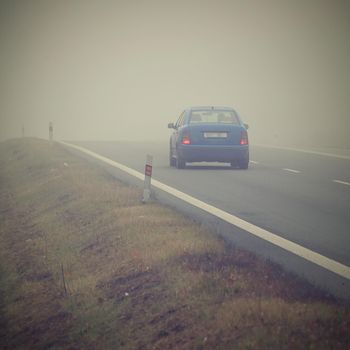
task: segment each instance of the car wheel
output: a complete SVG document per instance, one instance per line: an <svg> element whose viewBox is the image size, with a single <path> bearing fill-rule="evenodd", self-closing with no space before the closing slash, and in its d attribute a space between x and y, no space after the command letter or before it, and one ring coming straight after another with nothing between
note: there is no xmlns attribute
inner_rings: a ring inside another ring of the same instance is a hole
<svg viewBox="0 0 350 350"><path fill-rule="evenodd" d="M242 169L248 169L249 163L249 161L240 161L239 164L239 168Z"/></svg>
<svg viewBox="0 0 350 350"><path fill-rule="evenodd" d="M243 159L242 159L238 161L238 165L240 169L248 169L249 163L249 154L248 156Z"/></svg>
<svg viewBox="0 0 350 350"><path fill-rule="evenodd" d="M179 169L184 169L186 164L186 162L182 159L179 157L176 160L176 167Z"/></svg>
<svg viewBox="0 0 350 350"><path fill-rule="evenodd" d="M169 154L169 163L170 167L172 167L176 166L176 160L172 155L171 149L170 147Z"/></svg>

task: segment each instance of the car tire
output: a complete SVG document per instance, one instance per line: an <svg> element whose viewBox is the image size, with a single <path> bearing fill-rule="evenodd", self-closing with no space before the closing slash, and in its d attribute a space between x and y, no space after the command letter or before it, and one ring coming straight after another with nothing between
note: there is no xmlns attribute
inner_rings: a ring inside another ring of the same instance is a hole
<svg viewBox="0 0 350 350"><path fill-rule="evenodd" d="M170 147L169 154L169 163L170 167L172 167L176 166L176 159L172 156L172 152Z"/></svg>
<svg viewBox="0 0 350 350"><path fill-rule="evenodd" d="M247 152L245 156L243 157L245 158L240 159L239 158L237 163L240 169L244 169L244 170L248 169L249 165L249 152Z"/></svg>
<svg viewBox="0 0 350 350"><path fill-rule="evenodd" d="M186 163L182 158L178 157L176 160L176 168L179 169L184 169L186 165Z"/></svg>
<svg viewBox="0 0 350 350"><path fill-rule="evenodd" d="M240 169L244 169L244 170L248 169L249 165L249 156L248 154L245 158L238 161L238 165Z"/></svg>
<svg viewBox="0 0 350 350"><path fill-rule="evenodd" d="M245 161L247 160L243 161L240 161L238 164L240 169L244 169L244 170L248 169L249 165L249 161Z"/></svg>

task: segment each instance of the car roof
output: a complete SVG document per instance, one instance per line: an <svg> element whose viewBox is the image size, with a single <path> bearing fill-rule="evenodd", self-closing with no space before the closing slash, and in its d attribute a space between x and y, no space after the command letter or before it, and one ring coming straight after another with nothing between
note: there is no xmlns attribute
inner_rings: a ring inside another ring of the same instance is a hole
<svg viewBox="0 0 350 350"><path fill-rule="evenodd" d="M194 107L190 107L187 109L188 111L205 110L226 110L231 111L235 110L231 107L215 106L198 106Z"/></svg>

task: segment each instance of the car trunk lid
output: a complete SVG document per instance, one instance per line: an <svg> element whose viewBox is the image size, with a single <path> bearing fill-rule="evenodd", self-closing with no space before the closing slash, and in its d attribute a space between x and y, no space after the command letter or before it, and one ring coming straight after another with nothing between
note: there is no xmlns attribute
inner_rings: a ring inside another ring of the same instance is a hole
<svg viewBox="0 0 350 350"><path fill-rule="evenodd" d="M192 125L189 130L191 137L191 144L196 145L239 145L241 140L242 132L246 130L240 125L222 125L214 124L216 125L205 124L200 125Z"/></svg>

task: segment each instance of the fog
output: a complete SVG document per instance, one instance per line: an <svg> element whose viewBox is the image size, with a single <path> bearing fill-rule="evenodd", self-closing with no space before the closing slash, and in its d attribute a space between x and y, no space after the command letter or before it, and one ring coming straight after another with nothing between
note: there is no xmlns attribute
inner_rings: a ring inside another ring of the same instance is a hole
<svg viewBox="0 0 350 350"><path fill-rule="evenodd" d="M175 121L185 107L197 105L221 105L234 107L249 126L251 141L257 143L350 148L350 0L201 0L97 1L1 0L0 11L0 140L21 136L23 126L25 135L47 138L49 121L53 121L55 138L69 140L167 140L170 133L166 123Z"/></svg>

